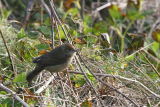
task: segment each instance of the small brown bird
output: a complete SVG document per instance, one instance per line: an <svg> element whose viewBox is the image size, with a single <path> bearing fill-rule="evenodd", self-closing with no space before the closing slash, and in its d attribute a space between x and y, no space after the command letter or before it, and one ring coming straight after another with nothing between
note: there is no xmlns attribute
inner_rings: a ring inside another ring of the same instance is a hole
<svg viewBox="0 0 160 107"><path fill-rule="evenodd" d="M28 73L27 77L26 78L29 83L31 82L34 77L38 75L41 71L45 69L51 72L52 73L63 71L66 69L71 62L76 51L74 47L71 44L67 43L57 47L51 51L41 56L34 59L33 62L37 64L34 70Z"/></svg>

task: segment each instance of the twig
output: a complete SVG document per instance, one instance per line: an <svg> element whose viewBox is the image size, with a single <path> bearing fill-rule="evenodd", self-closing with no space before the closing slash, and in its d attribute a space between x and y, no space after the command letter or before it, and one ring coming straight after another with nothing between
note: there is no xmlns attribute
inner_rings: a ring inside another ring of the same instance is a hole
<svg viewBox="0 0 160 107"><path fill-rule="evenodd" d="M51 27L51 32L52 44L52 48L53 50L55 46L54 45L55 41L54 43L55 40L54 39L55 35L54 30L54 25L53 24L54 18L52 16L51 21L52 21L51 24L52 24Z"/></svg>
<svg viewBox="0 0 160 107"><path fill-rule="evenodd" d="M2 4L2 1L0 1L0 7L1 9L4 8L6 7Z"/></svg>
<svg viewBox="0 0 160 107"><path fill-rule="evenodd" d="M111 2L107 3L97 8L96 8L95 12L98 12L112 5L116 5L118 3L116 2Z"/></svg>
<svg viewBox="0 0 160 107"><path fill-rule="evenodd" d="M139 85L149 92L153 95L158 98L160 98L160 95L157 94L150 90L150 89L140 82L136 80L134 80L129 78L123 77L119 75L105 74L98 73L94 73L94 75L99 76L109 77L116 78L128 81L139 84ZM83 73L79 72L67 71L70 73L80 74L83 75Z"/></svg>
<svg viewBox="0 0 160 107"><path fill-rule="evenodd" d="M53 74L49 79L50 80L46 80L48 81L34 93L38 94L40 93L44 90L45 90L52 81L54 78Z"/></svg>
<svg viewBox="0 0 160 107"><path fill-rule="evenodd" d="M85 0L80 0L81 5L81 9L80 12L82 20L84 19L84 10L85 4Z"/></svg>
<svg viewBox="0 0 160 107"><path fill-rule="evenodd" d="M66 91L65 92L71 94L69 95L75 98L75 101L77 105L79 102L78 98L79 99L78 93L75 92L74 88L69 85L68 86L68 81L65 81L65 84L63 81L63 84L65 88ZM69 79L69 78L68 77L68 79ZM62 83L62 80L61 81ZM68 91L69 92L67 92L67 91ZM78 107L79 107L79 106L78 105Z"/></svg>
<svg viewBox="0 0 160 107"><path fill-rule="evenodd" d="M43 1L45 0L40 0L42 4L48 13L50 17L52 17L51 14L51 12L49 8L45 2Z"/></svg>
<svg viewBox="0 0 160 107"><path fill-rule="evenodd" d="M58 35L60 45L62 45L61 36L60 38L60 33L57 22L56 20L55 23Z"/></svg>
<svg viewBox="0 0 160 107"><path fill-rule="evenodd" d="M141 48L130 55L126 57L126 58L134 55L142 50L143 50L151 46L153 43L151 43L147 45L146 46Z"/></svg>
<svg viewBox="0 0 160 107"><path fill-rule="evenodd" d="M23 26L23 28L26 28L26 26L30 17L31 13L32 10L35 2L35 0L30 0L27 6L26 14Z"/></svg>
<svg viewBox="0 0 160 107"><path fill-rule="evenodd" d="M56 19L61 26L62 29L69 43L71 43L71 41L70 41L66 31L65 28L64 28L62 23L57 13L54 5L52 1L51 6L51 8Z"/></svg>
<svg viewBox="0 0 160 107"><path fill-rule="evenodd" d="M145 53L154 60L159 64L160 64L160 59L157 58L150 53L145 50L144 51Z"/></svg>
<svg viewBox="0 0 160 107"><path fill-rule="evenodd" d="M75 57L79 67L80 67L80 69L86 80L92 88L96 95L99 100L99 101L101 104L101 106L105 106L104 105L97 90L96 91L96 87L95 89L93 85L91 82L88 78L86 74L83 70L79 60L77 56ZM79 54L78 53L78 55L79 55Z"/></svg>
<svg viewBox="0 0 160 107"><path fill-rule="evenodd" d="M135 107L138 107L138 105L128 97L116 89L115 87L111 86L107 83L98 78L89 68L84 62L82 58L79 54L78 52L78 55L80 59L83 63L84 65L94 77L96 79L103 84L109 87L109 88L114 90L128 100L133 104L134 104Z"/></svg>
<svg viewBox="0 0 160 107"><path fill-rule="evenodd" d="M62 91L64 99L66 99L66 94L64 90L65 90L64 86L62 81L60 81L60 84L62 88ZM61 78L62 78L60 75L60 73L57 73L58 77ZM64 102L64 106L66 106L66 104L68 103Z"/></svg>
<svg viewBox="0 0 160 107"><path fill-rule="evenodd" d="M55 36L54 29L54 25L56 21L55 22L55 18L54 15L55 17L52 7L51 9L51 18L50 16L51 20L51 32L52 36L51 34L52 42L52 48L54 48L54 40L55 42L54 38ZM52 4L53 0L52 2L50 0L50 4L51 8L52 6L53 2Z"/></svg>
<svg viewBox="0 0 160 107"><path fill-rule="evenodd" d="M0 88L1 88L7 92L12 94L13 97L17 100L23 105L26 107L29 107L29 105L25 102L18 96L17 96L15 92L5 86L1 83L0 84Z"/></svg>
<svg viewBox="0 0 160 107"><path fill-rule="evenodd" d="M45 0L41 0L41 2L47 11L52 21L52 34L53 32L53 19L55 23L54 24L58 25L58 23L61 27L69 43L71 43L65 29L63 26L61 21L58 15L57 14L53 1L54 0L51 0L49 1L50 5L50 9L45 2L43 1ZM54 41L54 39L52 35L52 44ZM69 76L68 75L68 80L70 80ZM76 101L78 102L77 98ZM58 26L57 29L58 31Z"/></svg>
<svg viewBox="0 0 160 107"><path fill-rule="evenodd" d="M4 37L2 31L0 30L1 37L5 46L7 52L9 57L9 59L11 63L12 70L14 73L15 75L16 73L16 72L13 62L10 52Z"/></svg>
<svg viewBox="0 0 160 107"><path fill-rule="evenodd" d="M160 101L154 106L152 107L159 107L160 105Z"/></svg>
<svg viewBox="0 0 160 107"><path fill-rule="evenodd" d="M149 32L148 36L151 37L152 35L153 30L154 31L158 24L160 24L160 17L159 17L152 26L150 31Z"/></svg>
<svg viewBox="0 0 160 107"><path fill-rule="evenodd" d="M159 77L160 79L160 74L153 64L152 64L146 56L142 53L142 54L148 63L150 64L154 71Z"/></svg>
<svg viewBox="0 0 160 107"><path fill-rule="evenodd" d="M66 37L68 42L71 43L70 39L69 39L69 37L68 38L67 31L65 30L65 26L63 26L61 21L58 15L55 6L53 2L53 0L50 0L50 6L51 6L52 13L54 15L56 21L55 22L56 22L56 26L59 23L61 27L61 28L63 30L64 34ZM68 77L68 80L70 84L70 86L73 89L73 86L72 86L71 80L69 75L67 71L67 77ZM77 97L75 97L75 99L78 104L78 100L77 100ZM74 92L74 90L73 90L73 93L76 93L76 92ZM58 30L58 27L57 27L57 30ZM57 23L57 22L59 22Z"/></svg>
<svg viewBox="0 0 160 107"><path fill-rule="evenodd" d="M60 98L49 97L43 96L34 95L22 94L18 94L16 95L25 96L39 98L44 98L58 101L69 102L73 104L73 105L77 105L73 102L72 101L72 100L67 99L69 100Z"/></svg>
<svg viewBox="0 0 160 107"><path fill-rule="evenodd" d="M51 20L51 32L52 44L52 48L54 48L54 39L55 35L54 30L54 23L55 21L53 12L44 1L45 0L41 0L41 3L48 13L49 16ZM50 4L51 6L51 1Z"/></svg>

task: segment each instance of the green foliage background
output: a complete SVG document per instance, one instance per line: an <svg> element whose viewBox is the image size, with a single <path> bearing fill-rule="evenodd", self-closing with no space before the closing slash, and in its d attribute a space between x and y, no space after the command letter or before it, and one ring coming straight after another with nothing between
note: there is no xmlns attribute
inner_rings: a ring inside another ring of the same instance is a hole
<svg viewBox="0 0 160 107"><path fill-rule="evenodd" d="M105 10L105 15L101 10L100 13L102 20L93 17L90 13L91 11L84 12L84 18L82 19L80 12L81 8L80 5L80 1L75 2L71 3L74 4L69 9L62 5L64 1L55 2L58 15L60 16L64 26L66 27L74 42L75 46L81 50L81 54L89 61L94 63L95 65L104 70L106 74L120 75L125 77L132 78L136 78L150 88L150 89L159 94L158 87L160 86L160 82L158 82L160 77L160 40L159 42L160 35L160 31L156 28L152 28L154 23L156 19L153 16L155 11L149 10L140 11L140 4L135 5L134 2L128 2L125 13L123 13L117 5L113 5L109 7ZM45 50L50 50L50 45L43 41L43 44L39 39L42 35L47 41L51 40L51 21L44 9L45 8L40 7L38 3L36 4L26 28L25 30L19 25L23 25L25 15L26 7L28 0L24 1L18 0L6 0L11 8L1 8L0 15L0 29L2 32L6 42L13 57L14 64L16 72L13 72L11 68L11 63L9 60L7 52L3 43L2 39L0 39L0 81L8 87L16 92L20 88L24 89L28 87L25 77L27 72L32 70L34 66L31 62L33 57L38 56L40 51ZM75 88L83 87L86 83L84 76L78 74L76 75L71 75L71 80ZM0 95L4 96L6 97L0 98L0 106L7 107L11 106L13 102L12 98L4 91L0 89ZM57 25L58 30L54 30L55 38L55 45L59 45L59 38L63 41L67 41L64 33L60 25ZM88 77L94 84L98 89L98 84L94 77L91 75L87 69L84 70L88 73ZM37 104L39 100L32 100L26 98L25 101L30 104ZM44 97L52 93L50 88L43 93ZM13 103L16 107L20 107L22 105L17 101ZM138 31L139 23L143 22L141 32ZM150 105L157 103L157 100L153 100ZM152 16L153 20L151 21L147 21L151 19L147 18ZM149 36L151 29L153 29L153 33ZM91 68L96 74L96 68ZM58 105L58 103L50 102L54 105ZM103 38L104 34L108 39ZM87 8L91 7L87 4L86 4ZM74 66L70 68L74 70ZM149 77L150 81L148 79Z"/></svg>

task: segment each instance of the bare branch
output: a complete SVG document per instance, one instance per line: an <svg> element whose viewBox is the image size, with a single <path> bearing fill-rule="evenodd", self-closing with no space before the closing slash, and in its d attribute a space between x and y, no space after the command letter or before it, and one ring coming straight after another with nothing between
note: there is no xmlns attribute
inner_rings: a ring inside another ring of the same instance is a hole
<svg viewBox="0 0 160 107"><path fill-rule="evenodd" d="M12 70L14 73L15 75L16 73L16 72L13 62L11 55L11 54L8 47L2 32L0 29L0 34L4 44L9 57L9 59L11 63Z"/></svg>
<svg viewBox="0 0 160 107"><path fill-rule="evenodd" d="M98 73L94 73L94 75L99 76L109 77L113 78L117 78L123 80L129 81L133 83L137 83L138 84L142 87L153 95L158 98L160 98L160 95L157 94L150 90L150 89L140 82L136 80L134 80L130 78L123 77L119 75L105 74ZM80 72L68 71L70 73L80 74L82 75L84 74Z"/></svg>
<svg viewBox="0 0 160 107"><path fill-rule="evenodd" d="M30 0L27 6L26 14L23 26L24 29L28 23L31 13L32 10L35 3L35 0Z"/></svg>
<svg viewBox="0 0 160 107"><path fill-rule="evenodd" d="M116 87L111 86L107 83L98 78L89 68L85 63L83 59L82 58L78 52L78 55L80 59L83 63L84 65L95 78L96 79L103 84L107 86L111 89L112 89L117 92L117 93L121 95L133 104L134 104L135 107L138 107L138 105L128 97L115 88Z"/></svg>
<svg viewBox="0 0 160 107"><path fill-rule="evenodd" d="M104 105L97 90L96 89L93 85L92 83L88 78L86 73L84 72L80 62L78 58L78 56L76 56L76 60L78 65L79 66L81 71L89 85L91 86L96 95L99 100L99 101L101 104L101 106L105 106ZM78 53L78 55L79 55L79 54Z"/></svg>
<svg viewBox="0 0 160 107"><path fill-rule="evenodd" d="M13 97L23 105L26 107L29 107L29 105L25 102L18 96L17 96L15 92L5 86L1 83L0 84L0 88L4 90L9 93L11 93Z"/></svg>
<svg viewBox="0 0 160 107"><path fill-rule="evenodd" d="M52 81L54 78L53 74L49 79L50 80L46 80L48 81L34 93L38 94L40 93L44 90L45 90Z"/></svg>

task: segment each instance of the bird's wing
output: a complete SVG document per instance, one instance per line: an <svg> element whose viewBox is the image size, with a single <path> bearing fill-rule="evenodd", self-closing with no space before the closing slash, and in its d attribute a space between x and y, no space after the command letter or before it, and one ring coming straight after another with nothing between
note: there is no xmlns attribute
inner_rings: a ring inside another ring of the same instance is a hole
<svg viewBox="0 0 160 107"><path fill-rule="evenodd" d="M52 51L45 54L41 56L34 59L33 62L33 63L37 63L39 65L43 66L47 67L45 66L59 65L65 63L65 62L67 59L64 53L62 54L60 54L58 53L62 53L56 50L52 50Z"/></svg>
<svg viewBox="0 0 160 107"><path fill-rule="evenodd" d="M40 59L40 57L34 57L32 61L34 63L38 63Z"/></svg>

